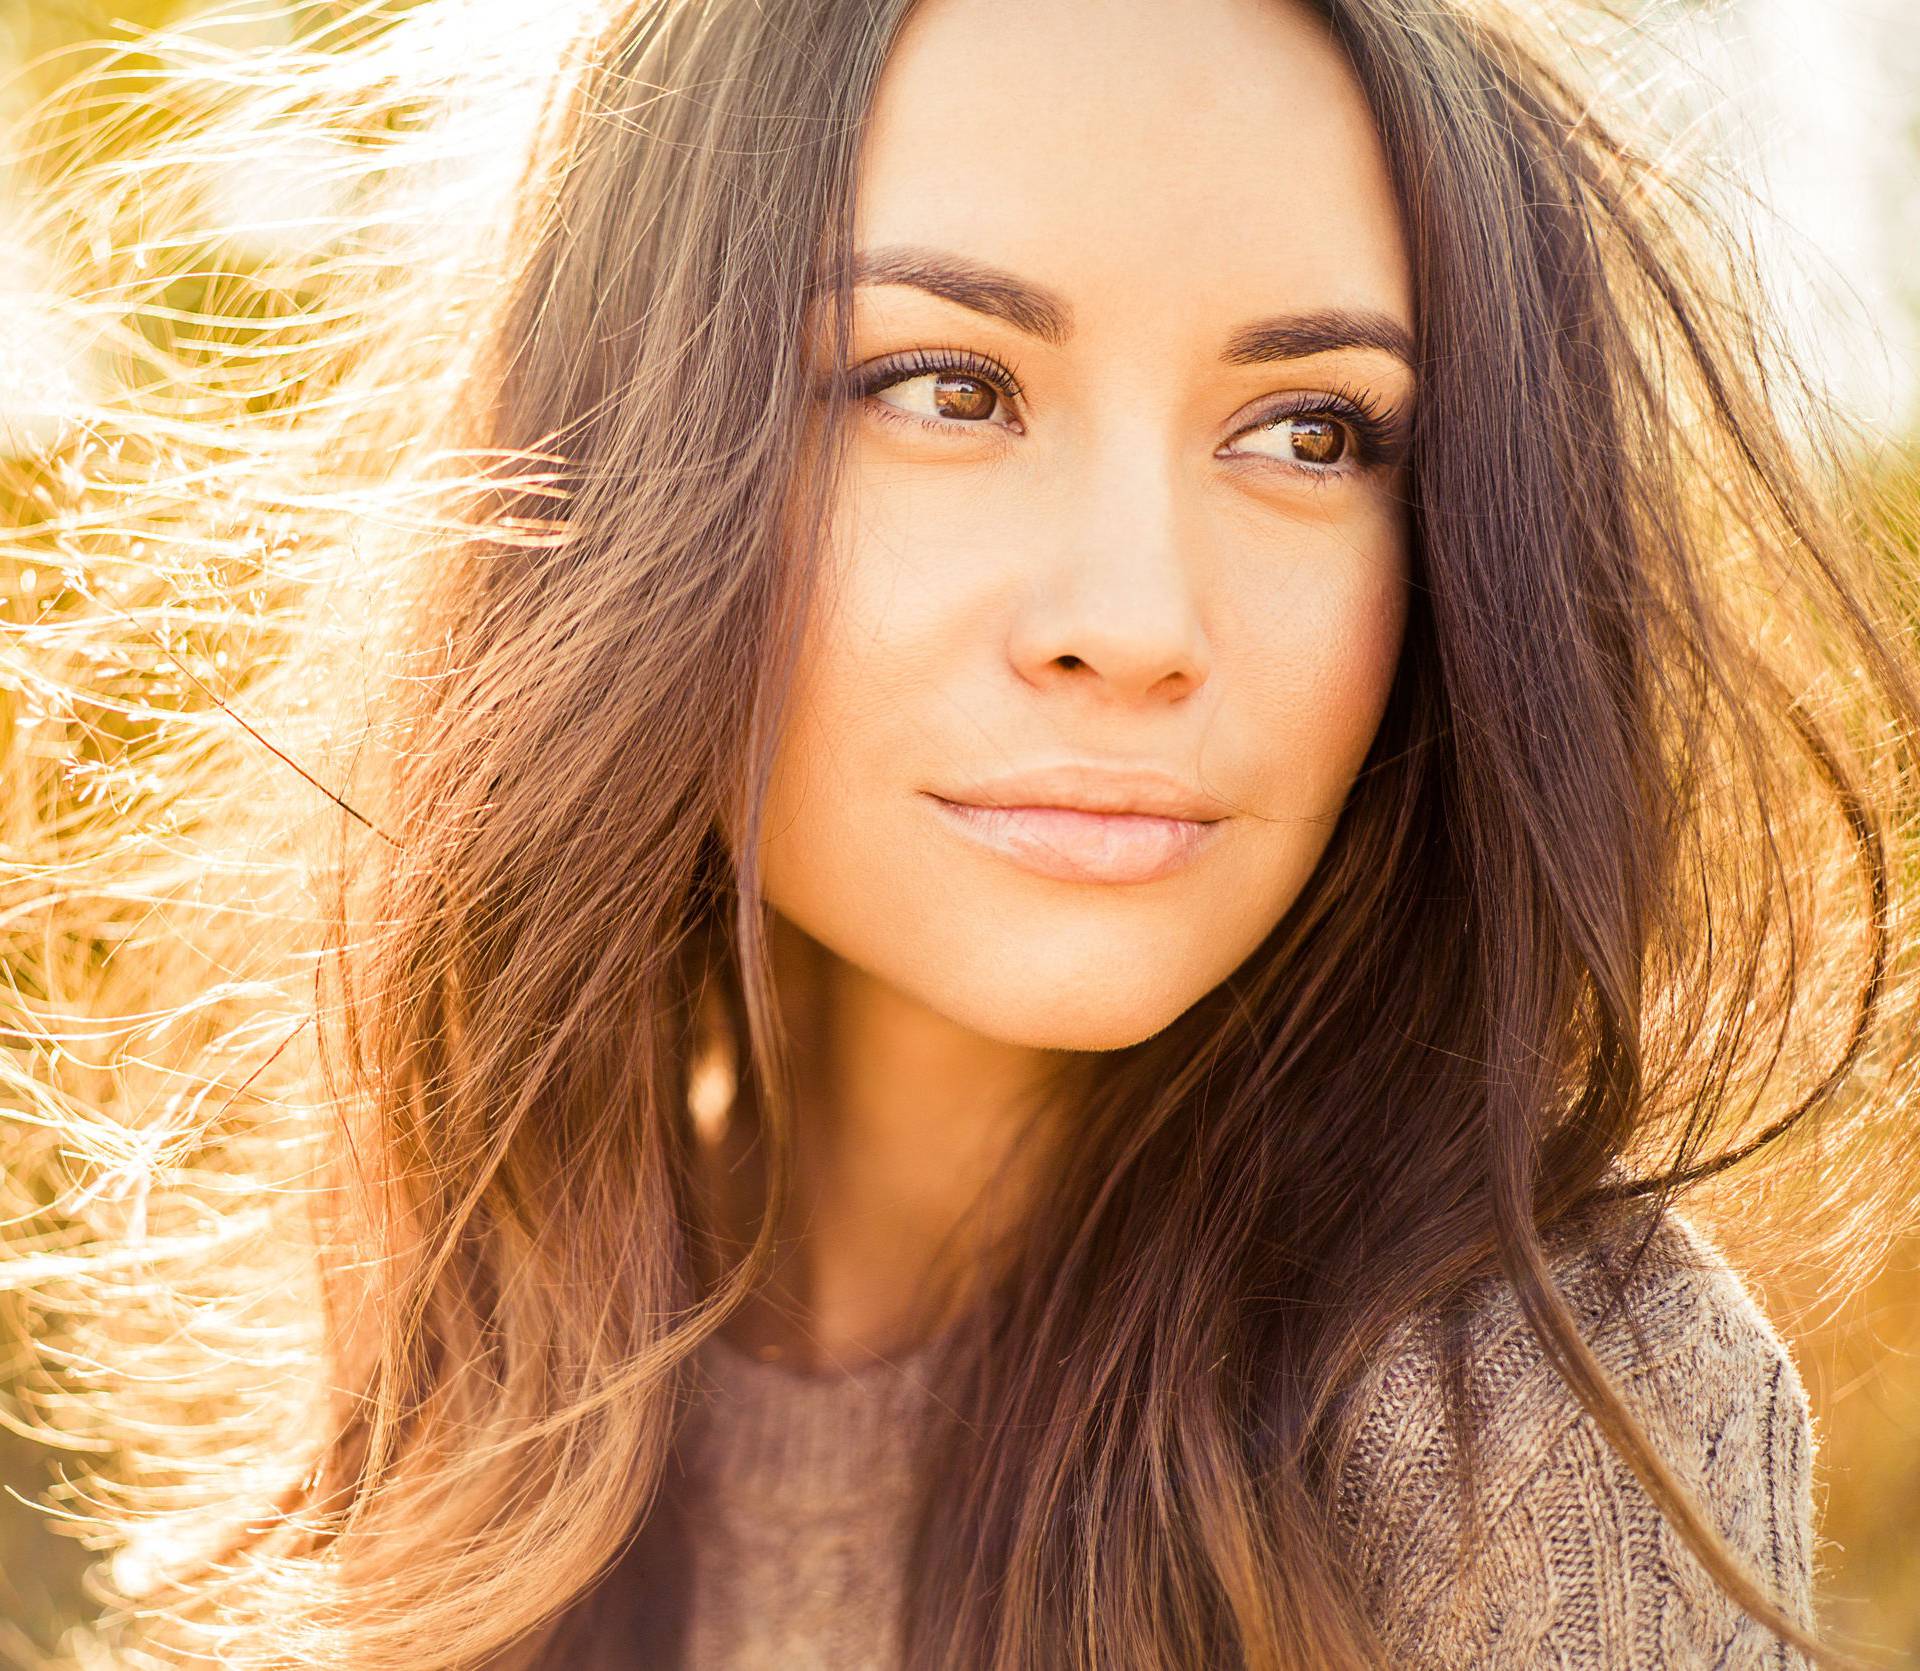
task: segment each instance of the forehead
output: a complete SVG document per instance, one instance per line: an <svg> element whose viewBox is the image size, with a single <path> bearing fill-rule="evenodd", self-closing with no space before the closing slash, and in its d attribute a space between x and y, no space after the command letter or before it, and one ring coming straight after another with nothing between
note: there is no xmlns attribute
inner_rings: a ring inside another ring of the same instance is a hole
<svg viewBox="0 0 1920 1671"><path fill-rule="evenodd" d="M1080 316L1137 314L1148 305L1241 313L1265 305L1368 305L1411 321L1411 280L1385 153L1359 85L1323 24L1294 0L923 0L908 21L882 74L860 164L855 243L941 246L1006 267L1064 291Z"/></svg>

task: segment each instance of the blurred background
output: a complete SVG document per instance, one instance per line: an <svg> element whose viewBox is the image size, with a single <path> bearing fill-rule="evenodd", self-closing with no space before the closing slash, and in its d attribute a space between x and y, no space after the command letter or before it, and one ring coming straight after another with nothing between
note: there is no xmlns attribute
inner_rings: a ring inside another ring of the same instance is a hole
<svg viewBox="0 0 1920 1671"><path fill-rule="evenodd" d="M1764 212L1745 210L1792 329L1843 400L1879 438L1875 471L1905 478L1909 504L1920 504L1920 34L1910 0L1730 0L1710 5L1671 0L1639 11L1621 0L1641 49L1627 68L1658 99L1674 101L1675 126L1735 160ZM1821 1271L1768 1262L1743 1266L1801 1365L1819 1424L1825 1618L1843 1635L1884 1648L1890 1664L1920 1664L1920 1236L1908 1237L1872 1283L1837 1299L1823 1295ZM88 400L89 357L34 300L60 283L19 228L38 177L78 152L5 144L19 118L92 63L100 46L205 11L190 0L0 0L0 325L0 457L26 458ZM83 1581L90 1554L37 1504L58 1481L60 1456L31 1439L12 1386L19 1354L0 1315L0 1667L25 1666L86 1610ZM232 158L224 180L235 217L273 223L259 258L270 258L273 238L300 239L303 203L323 203L324 176L298 155ZM222 8L208 48L239 56L327 22L326 4L289 13L267 4ZM31 608L32 568L0 566L0 626ZM69 144L92 155L126 140L123 124L92 133L86 105L71 110ZM0 659L0 733L24 688ZM1713 1220L1706 1201L1709 1231L1741 1263L1739 1222Z"/></svg>

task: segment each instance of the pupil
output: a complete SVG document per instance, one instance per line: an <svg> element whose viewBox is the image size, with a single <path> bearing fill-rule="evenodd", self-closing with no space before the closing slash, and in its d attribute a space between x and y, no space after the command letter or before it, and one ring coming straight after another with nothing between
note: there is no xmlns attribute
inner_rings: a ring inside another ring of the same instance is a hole
<svg viewBox="0 0 1920 1671"><path fill-rule="evenodd" d="M942 416L961 419L990 417L996 400L996 392L975 377L962 376L937 376L935 384L936 408Z"/></svg>
<svg viewBox="0 0 1920 1671"><path fill-rule="evenodd" d="M1344 451L1344 432L1336 421L1322 417L1297 417L1290 420L1290 438L1298 456L1305 461L1318 464L1338 462Z"/></svg>

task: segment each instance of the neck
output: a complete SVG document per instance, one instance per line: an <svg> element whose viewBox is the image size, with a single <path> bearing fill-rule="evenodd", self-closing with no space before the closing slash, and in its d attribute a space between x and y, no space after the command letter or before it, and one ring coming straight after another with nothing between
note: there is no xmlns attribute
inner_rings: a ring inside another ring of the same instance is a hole
<svg viewBox="0 0 1920 1671"><path fill-rule="evenodd" d="M1015 1226L1046 1147L1046 1112L1083 1057L1004 1043L973 1032L839 958L776 915L772 957L782 1013L793 1040L796 1077L792 1186L778 1225L773 1276L730 1320L725 1333L747 1351L808 1366L851 1365L907 1351L970 1303L996 1249ZM713 1150L722 1238L734 1258L745 1250L765 1208L768 1152L754 1119L736 1117Z"/></svg>

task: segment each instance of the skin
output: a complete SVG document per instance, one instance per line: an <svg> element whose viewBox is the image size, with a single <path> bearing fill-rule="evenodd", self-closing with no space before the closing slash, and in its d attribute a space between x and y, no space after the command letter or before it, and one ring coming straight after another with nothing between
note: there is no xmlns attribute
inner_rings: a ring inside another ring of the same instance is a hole
<svg viewBox="0 0 1920 1671"><path fill-rule="evenodd" d="M796 1190L776 1281L726 1325L733 1343L811 1371L848 1367L924 1333L939 1271L966 1260L986 1197L1004 1208L1011 1185L995 1175L1020 1118L1073 1063L1153 1036L1233 971L1267 936L1312 873L1379 724L1402 640L1409 557L1402 460L1309 469L1328 430L1261 429L1277 406L1344 388L1405 419L1414 374L1381 347L1344 348L1271 363L1222 364L1222 344L1247 323L1319 309L1364 309L1412 332L1413 284L1383 149L1356 82L1315 18L1282 0L926 0L886 66L859 170L856 250L916 247L992 264L1056 295L1072 330L1058 343L904 283L860 288L851 368L918 349L963 348L1017 374L1020 397L1003 399L911 369L863 405L797 697L777 761L762 852L780 998L802 1047ZM952 833L923 794L1066 757L1154 764L1206 789L1234 809L1209 849L1182 871L1144 884L1069 882L1036 876ZM753 1197L736 1170L728 1185L742 1232Z"/></svg>

